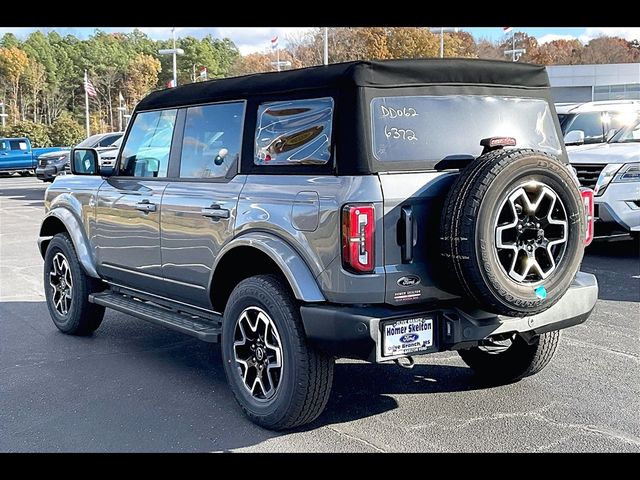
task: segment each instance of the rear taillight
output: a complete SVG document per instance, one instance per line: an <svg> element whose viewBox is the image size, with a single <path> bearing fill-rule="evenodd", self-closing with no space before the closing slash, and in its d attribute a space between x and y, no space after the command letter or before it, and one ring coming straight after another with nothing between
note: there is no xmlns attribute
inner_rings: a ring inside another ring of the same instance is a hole
<svg viewBox="0 0 640 480"><path fill-rule="evenodd" d="M374 242L375 210L373 204L351 204L343 207L342 214L342 252L343 266L347 269L359 273L366 273L374 271Z"/></svg>
<svg viewBox="0 0 640 480"><path fill-rule="evenodd" d="M592 242L594 234L594 191L590 189L586 188L581 188L581 195L585 211L586 221L586 234L584 243L586 247L588 245Z"/></svg>

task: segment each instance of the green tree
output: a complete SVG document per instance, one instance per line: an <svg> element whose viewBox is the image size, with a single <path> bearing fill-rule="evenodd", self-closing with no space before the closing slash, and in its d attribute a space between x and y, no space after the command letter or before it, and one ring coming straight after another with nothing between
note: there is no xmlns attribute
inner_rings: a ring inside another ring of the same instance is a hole
<svg viewBox="0 0 640 480"><path fill-rule="evenodd" d="M85 128L68 113L64 111L48 128L48 134L51 144L55 146L74 146L85 138Z"/></svg>
<svg viewBox="0 0 640 480"><path fill-rule="evenodd" d="M49 137L47 127L43 124L26 120L24 121L20 121L8 127L0 133L0 135L8 137L28 137L33 147L47 147L51 145L51 141Z"/></svg>

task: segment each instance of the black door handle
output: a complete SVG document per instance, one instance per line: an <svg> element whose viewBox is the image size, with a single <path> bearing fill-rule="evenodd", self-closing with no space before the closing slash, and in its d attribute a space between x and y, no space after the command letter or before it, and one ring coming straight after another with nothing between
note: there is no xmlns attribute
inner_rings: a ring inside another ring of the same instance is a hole
<svg viewBox="0 0 640 480"><path fill-rule="evenodd" d="M213 220L217 220L222 218L226 219L230 217L230 210L221 208L218 204L214 204L209 207L201 208L201 214L206 217L212 218Z"/></svg>
<svg viewBox="0 0 640 480"><path fill-rule="evenodd" d="M414 218L411 206L405 206L401 208L401 218L404 229L403 235L402 250L401 254L403 263L410 263L413 259L414 227L413 228Z"/></svg>
<svg viewBox="0 0 640 480"><path fill-rule="evenodd" d="M146 213L153 212L157 211L156 210L156 204L152 203L145 199L140 202L136 204L136 209Z"/></svg>

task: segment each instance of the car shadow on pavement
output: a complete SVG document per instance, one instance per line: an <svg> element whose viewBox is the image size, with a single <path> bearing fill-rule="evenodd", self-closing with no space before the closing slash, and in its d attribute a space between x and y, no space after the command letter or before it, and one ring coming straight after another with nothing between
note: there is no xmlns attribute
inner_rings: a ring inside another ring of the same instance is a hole
<svg viewBox="0 0 640 480"><path fill-rule="evenodd" d="M471 369L462 366L435 364L417 364L411 369L401 368L394 363L386 364L359 363L339 363L335 366L333 389L325 411L316 421L298 430L302 431L311 430L322 426L347 422L377 415L397 408L399 403L390 395L426 395L440 393L461 392L478 389L486 389L488 385L483 385L478 382Z"/></svg>
<svg viewBox="0 0 640 480"><path fill-rule="evenodd" d="M252 424L240 411L227 384L218 347L116 312L108 312L100 329L89 337L67 336L57 331L51 322L45 302L0 302L0 370L4 371L0 379L0 410L8 421L0 431L0 451L226 451L253 446L275 437L374 416L397 408L398 404L391 395L418 394L463 391L479 388L470 369L459 366L417 364L410 370L391 364L373 365L361 362L340 363L336 365L332 394L324 413L313 423L294 431L272 432ZM24 403L24 398L36 398L40 401Z"/></svg>
<svg viewBox="0 0 640 480"><path fill-rule="evenodd" d="M44 198L45 190L41 188L36 188L32 187L8 188L0 188L0 197L7 197L12 199L21 201L20 206L25 206L40 207L44 206ZM1 180L0 182L0 187L2 187Z"/></svg>
<svg viewBox="0 0 640 480"><path fill-rule="evenodd" d="M620 238L596 240L585 250L585 255L582 263L581 270L593 274L597 277L599 286L599 299L604 300L632 302L640 302L640 243L627 237L618 237Z"/></svg>

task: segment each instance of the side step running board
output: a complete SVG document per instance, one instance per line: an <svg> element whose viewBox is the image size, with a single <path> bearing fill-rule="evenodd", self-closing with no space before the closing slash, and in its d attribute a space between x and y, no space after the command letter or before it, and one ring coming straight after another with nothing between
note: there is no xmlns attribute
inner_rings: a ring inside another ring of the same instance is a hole
<svg viewBox="0 0 640 480"><path fill-rule="evenodd" d="M214 343L219 341L221 332L222 316L215 320L207 320L191 315L176 312L114 292L104 292L89 295L89 301L136 317L195 337L206 342Z"/></svg>

